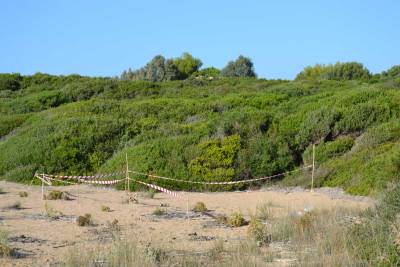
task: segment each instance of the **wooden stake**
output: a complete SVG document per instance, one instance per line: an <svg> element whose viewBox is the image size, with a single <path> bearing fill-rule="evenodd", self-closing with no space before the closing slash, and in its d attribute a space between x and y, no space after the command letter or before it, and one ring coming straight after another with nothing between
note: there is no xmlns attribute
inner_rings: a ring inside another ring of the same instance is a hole
<svg viewBox="0 0 400 267"><path fill-rule="evenodd" d="M130 191L130 185L129 172L128 159L127 152L126 155L126 175L128 190L129 193Z"/></svg>
<svg viewBox="0 0 400 267"><path fill-rule="evenodd" d="M311 179L312 177L311 188L311 192L313 192L314 186L314 180L315 164L315 144L313 144L312 159L312 175Z"/></svg>
<svg viewBox="0 0 400 267"><path fill-rule="evenodd" d="M186 209L187 220L189 220L189 196L187 196L187 211Z"/></svg>
<svg viewBox="0 0 400 267"><path fill-rule="evenodd" d="M44 179L43 175L42 177L41 182L41 188L42 196L42 200L44 200L44 184L42 179Z"/></svg>

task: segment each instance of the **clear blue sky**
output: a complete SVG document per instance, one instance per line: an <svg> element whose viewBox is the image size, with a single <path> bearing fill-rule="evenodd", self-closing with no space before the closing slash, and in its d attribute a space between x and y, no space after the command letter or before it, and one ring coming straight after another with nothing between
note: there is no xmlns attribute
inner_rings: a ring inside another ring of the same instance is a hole
<svg viewBox="0 0 400 267"><path fill-rule="evenodd" d="M318 1L312 0L252 1L217 1L161 0L157 1L49 0L0 0L0 72L19 72L25 74L40 72L55 74L67 74L76 73L93 76L115 76L129 67L139 68L159 53L167 57L177 57L185 50L202 59L204 66L222 67L229 61L242 54L253 59L258 76L268 78L292 78L305 66L317 63L333 63L337 61L360 61L373 72L379 72L400 63L400 0L362 0Z"/></svg>

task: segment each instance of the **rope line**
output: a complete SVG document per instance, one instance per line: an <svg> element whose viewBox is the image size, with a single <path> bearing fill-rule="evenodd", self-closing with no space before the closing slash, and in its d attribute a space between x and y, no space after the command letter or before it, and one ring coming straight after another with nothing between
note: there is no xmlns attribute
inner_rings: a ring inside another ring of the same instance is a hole
<svg viewBox="0 0 400 267"><path fill-rule="evenodd" d="M282 173L270 176L267 176L258 178L241 180L237 181L221 182L209 182L193 181L187 180L168 177L161 176L144 173L131 170L129 170L129 172L134 174L147 176L149 177L161 179L166 180L189 183L194 184L215 185L225 185L243 183L247 183L257 181L266 180L281 176L307 169L312 167L312 165L308 165L308 166L303 167L295 170L289 171Z"/></svg>

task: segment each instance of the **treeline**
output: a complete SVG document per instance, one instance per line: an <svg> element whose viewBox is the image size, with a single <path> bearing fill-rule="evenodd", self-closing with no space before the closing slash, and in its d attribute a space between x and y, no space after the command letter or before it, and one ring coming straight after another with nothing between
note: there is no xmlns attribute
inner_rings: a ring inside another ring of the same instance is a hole
<svg viewBox="0 0 400 267"><path fill-rule="evenodd" d="M181 57L166 59L161 55L156 56L142 68L134 71L129 69L121 74L120 79L123 80L135 80L160 81L183 80L192 77L201 77L212 78L220 76L225 77L255 77L257 76L254 70L253 63L249 58L240 55L235 61L231 61L221 70L214 67L206 68L199 70L203 63L200 59L194 57L188 53L184 53Z"/></svg>

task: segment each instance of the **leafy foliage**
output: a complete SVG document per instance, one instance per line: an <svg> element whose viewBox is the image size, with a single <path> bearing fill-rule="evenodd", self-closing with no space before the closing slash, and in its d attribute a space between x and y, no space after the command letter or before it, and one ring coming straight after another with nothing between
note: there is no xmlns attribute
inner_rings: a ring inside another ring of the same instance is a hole
<svg viewBox="0 0 400 267"><path fill-rule="evenodd" d="M304 68L304 70L297 75L296 80L367 80L371 78L371 74L361 63L355 62L351 62L341 63L339 62L333 65L324 65L318 64Z"/></svg>
<svg viewBox="0 0 400 267"><path fill-rule="evenodd" d="M227 65L227 66L222 69L221 74L222 76L229 77L256 77L256 74L254 70L253 63L250 59L241 55L234 61L230 61Z"/></svg>
<svg viewBox="0 0 400 267"><path fill-rule="evenodd" d="M231 181L278 174L309 163L311 144L316 143L317 160L316 185L341 186L349 192L359 194L373 194L383 189L387 183L399 178L399 140L400 94L397 85L387 87L387 79L368 84L357 81L293 81L245 79L241 78L193 79L160 82L121 80L106 78L89 78L76 75L56 76L39 73L31 76L21 76L18 90L1 90L0 107L0 177L15 181L30 181L35 172L54 173L73 175L118 171L124 167L127 152L130 168L142 172L198 181ZM172 189L203 190L236 189L242 187L202 186L159 180L158 184ZM310 180L308 171L283 179L287 183L308 185Z"/></svg>

